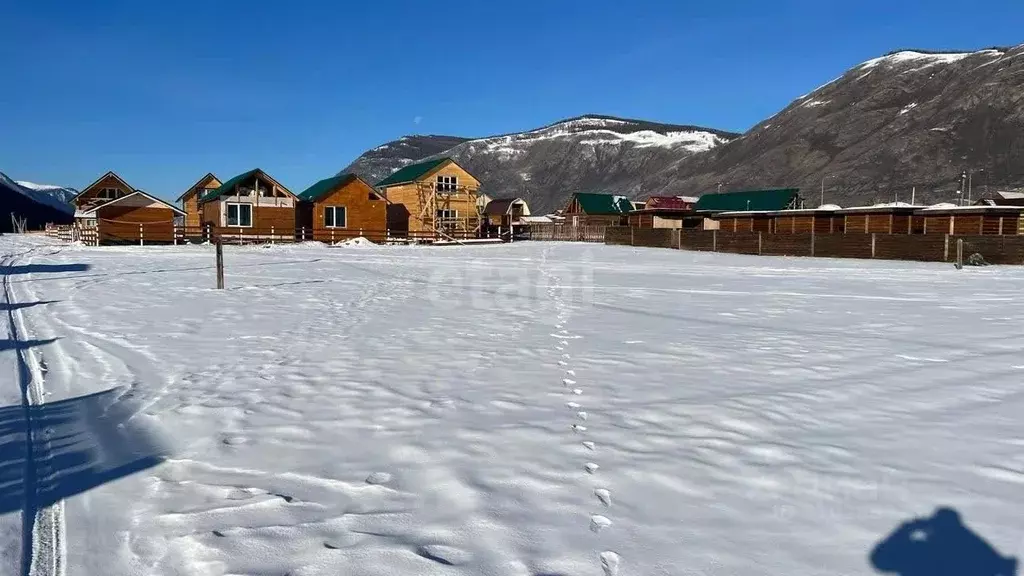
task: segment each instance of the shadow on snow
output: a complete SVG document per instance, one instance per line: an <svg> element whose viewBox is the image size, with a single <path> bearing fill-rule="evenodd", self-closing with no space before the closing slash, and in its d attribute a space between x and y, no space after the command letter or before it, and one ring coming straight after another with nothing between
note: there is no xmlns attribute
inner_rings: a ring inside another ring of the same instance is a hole
<svg viewBox="0 0 1024 576"><path fill-rule="evenodd" d="M132 419L134 412L128 402L121 400L125 388L116 388L88 395L34 406L19 405L0 407L0 514L21 510L27 506L37 509L161 463L168 452L154 434ZM32 436L26 421L28 417L32 422ZM30 346L31 341L18 346Z"/></svg>
<svg viewBox="0 0 1024 576"><path fill-rule="evenodd" d="M1015 576L1017 572L1017 558L1002 556L986 541L964 525L958 512L951 508L943 507L927 518L916 518L903 523L882 541L877 544L870 554L870 563L879 572L904 576Z"/></svg>
<svg viewBox="0 0 1024 576"><path fill-rule="evenodd" d="M80 272L87 271L92 267L88 264L75 263L71 264L34 264L16 265L0 267L0 272L9 275L14 275L46 273Z"/></svg>

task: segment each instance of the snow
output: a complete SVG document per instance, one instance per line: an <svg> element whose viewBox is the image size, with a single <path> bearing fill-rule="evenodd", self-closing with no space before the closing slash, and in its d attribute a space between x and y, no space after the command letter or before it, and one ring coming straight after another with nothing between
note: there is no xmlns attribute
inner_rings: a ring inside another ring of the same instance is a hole
<svg viewBox="0 0 1024 576"><path fill-rule="evenodd" d="M1024 477L1020 342L1024 332L1024 268L996 266L957 271L949 264L763 257L567 243L518 243L493 246L340 249L321 245L225 248L227 290L214 290L213 248L200 246L95 248L60 246L45 238L4 235L0 240L10 298L2 322L17 319L19 344L0 347L1 399L10 409L0 433L7 435L21 416L15 349L28 350L45 369L44 398L80 425L95 447L64 463L91 484L63 500L67 574L497 575L680 574L873 574L871 550L900 524L948 505L1004 556L1021 554L1019 499ZM0 517L0 573L16 573L22 533L16 510ZM105 469L131 450L151 455L155 438L168 448L163 463ZM98 405L81 398L109 390Z"/></svg>
<svg viewBox="0 0 1024 576"><path fill-rule="evenodd" d="M900 110L899 115L903 115L909 112L913 109L917 107L919 105L916 103L911 103Z"/></svg>
<svg viewBox="0 0 1024 576"><path fill-rule="evenodd" d="M628 133L619 133L607 130L597 130L590 132L599 137L581 140L579 144L586 145L617 144L630 143L637 147L655 147L682 148L691 152L706 151L726 142L726 140L712 133L697 131L687 131L669 132L664 134L649 130L644 130Z"/></svg>
<svg viewBox="0 0 1024 576"><path fill-rule="evenodd" d="M857 69L864 70L870 70L880 65L892 66L908 64L915 64L915 68L909 68L903 72L915 71L937 65L954 63L976 54L972 52L958 53L945 53L935 54L912 51L903 51L889 55L869 60L860 65Z"/></svg>
<svg viewBox="0 0 1024 576"><path fill-rule="evenodd" d="M831 102L831 100L819 100L813 99L806 102L801 106L808 107L818 107L823 106Z"/></svg>

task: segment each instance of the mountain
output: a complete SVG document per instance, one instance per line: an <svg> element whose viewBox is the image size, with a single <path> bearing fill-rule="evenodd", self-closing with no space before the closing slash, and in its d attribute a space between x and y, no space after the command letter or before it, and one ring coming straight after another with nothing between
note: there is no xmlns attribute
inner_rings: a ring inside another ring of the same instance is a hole
<svg viewBox="0 0 1024 576"><path fill-rule="evenodd" d="M0 172L0 233L15 231L14 219L11 215L24 222L28 230L36 230L41 229L48 223L68 224L73 221L74 209L70 204L60 201L47 193L25 187L14 181L4 174Z"/></svg>
<svg viewBox="0 0 1024 576"><path fill-rule="evenodd" d="M74 214L74 207L62 198L68 189L60 188L62 192L56 193L51 190L60 187L39 187L39 185L26 186L23 182L14 181L0 171L0 182L3 186L4 197L9 198L17 194L34 202L62 212Z"/></svg>
<svg viewBox="0 0 1024 576"><path fill-rule="evenodd" d="M597 115L587 115L561 121L531 131L474 139L464 139L453 146L441 149L450 137L420 136L406 137L371 150L342 171L353 171L371 182L378 181L392 171L382 169L432 157L450 156L480 179L483 192L493 197L514 195L525 198L534 212L542 213L561 207L572 192L580 190L607 191L634 196L643 195L650 187L645 178L671 165L676 160L706 151L737 138L738 134L700 127L659 123ZM422 156L416 156L416 149L437 148L436 152Z"/></svg>
<svg viewBox="0 0 1024 576"><path fill-rule="evenodd" d="M373 184L401 168L424 158L440 154L470 139L461 137L436 135L414 135L403 137L372 149L363 154L342 172L354 172L364 179Z"/></svg>
<svg viewBox="0 0 1024 576"><path fill-rule="evenodd" d="M907 49L862 63L835 80L794 101L782 111L757 125L737 140L695 158L682 158L655 178L661 187L690 192L714 190L720 182L725 189L779 186L800 186L809 204L817 205L824 177L826 202L847 206L876 201L909 200L915 187L918 202L953 201L964 171L972 171L974 198L989 188L1019 186L1024 180L1024 45L971 52L943 53Z"/></svg>
<svg viewBox="0 0 1024 576"><path fill-rule="evenodd" d="M16 181L17 184L24 188L42 193L50 196L56 199L62 203L70 203L73 198L78 194L78 191L72 188L53 185L39 184L26 181Z"/></svg>
<svg viewBox="0 0 1024 576"><path fill-rule="evenodd" d="M919 202L952 201L961 186L961 173L971 172L975 198L987 189L1012 188L1024 185L1024 45L971 52L934 52L904 49L863 63L797 100L742 135L706 128L665 124L596 115L581 116L526 132L476 139L434 136L409 136L368 151L347 167L373 183L405 164L432 157L451 156L482 180L482 191L494 197L514 195L524 197L539 214L561 207L573 191L608 191L639 199L651 194L698 195L711 191L800 186L809 205L817 205L824 177L825 202L850 206L878 201L909 200L913 189Z"/></svg>

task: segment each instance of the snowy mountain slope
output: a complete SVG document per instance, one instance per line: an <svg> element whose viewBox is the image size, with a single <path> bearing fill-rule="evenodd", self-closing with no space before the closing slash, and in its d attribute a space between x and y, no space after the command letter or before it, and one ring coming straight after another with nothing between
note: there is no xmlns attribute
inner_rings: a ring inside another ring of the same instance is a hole
<svg viewBox="0 0 1024 576"><path fill-rule="evenodd" d="M355 172L372 184L403 167L427 157L442 153L468 140L468 138L438 135L412 135L403 137L379 146L366 152L342 172Z"/></svg>
<svg viewBox="0 0 1024 576"><path fill-rule="evenodd" d="M974 193L983 193L986 188L1017 188L1024 184L1024 45L1014 47L955 53L903 50L866 61L804 96L741 136L711 129L660 124L593 115L571 119L526 132L465 141L441 150L451 141L437 142L437 151L421 155L409 149L388 150L395 142L363 155L348 168L374 181L405 164L431 156L451 155L481 179L485 192L493 196L517 195L527 199L536 213L559 208L571 192L579 190L619 192L636 199L652 194L696 195L717 189L799 186L812 201L825 178L826 202L854 205L908 197L915 186L922 201L950 201L959 188L962 171L974 171Z"/></svg>
<svg viewBox="0 0 1024 576"><path fill-rule="evenodd" d="M36 202L70 214L74 214L74 207L63 199L72 190L58 187L41 187L37 185L25 186L0 172L0 189L9 193L20 194Z"/></svg>
<svg viewBox="0 0 1024 576"><path fill-rule="evenodd" d="M46 365L46 399L66 407L61 419L103 425L110 412L98 405L91 419L77 409L93 394L123 385L126 391L111 407L174 442L174 451L162 464L99 477L125 438L90 435L90 450L49 463L47 481L66 489L68 474L102 483L65 501L67 574L258 574L408 576L521 576L602 574L600 554L620 565L619 576L667 574L829 576L896 572L875 549L902 525L943 528L940 552L908 538L902 562L942 553L977 567L993 561L969 529L1004 556L1021 556L1019 499L1024 473L1020 340L1024 321L1024 268L1005 265L967 271L932 263L763 257L526 241L491 247L437 248L226 247L228 291L213 289L212 247L48 247L26 262L34 267L10 282L26 342L0 349L0 368L15 372L17 347L30 348ZM0 516L0 550L16 550L20 523ZM29 238L0 237L0 254L22 254ZM931 516L940 505L955 508L961 520L943 525ZM17 426L0 426L0 445L13 439ZM18 408L20 394L0 391L0 398ZM58 456L79 438L59 436ZM906 565L901 574L931 573Z"/></svg>
<svg viewBox="0 0 1024 576"><path fill-rule="evenodd" d="M558 122L534 130L465 141L428 157L451 156L482 180L484 192L493 197L520 196L530 203L532 211L540 213L560 208L572 192L580 190L615 192L635 196L647 189L643 180L645 174L667 166L675 160L715 148L734 138L736 134L700 127L657 123L598 115L587 115ZM366 158L377 152L370 151L347 168L377 181L386 174L368 171Z"/></svg>
<svg viewBox="0 0 1024 576"><path fill-rule="evenodd" d="M80 192L73 188L53 185L39 184L27 181L16 181L16 183L25 188L48 194L63 203L68 203Z"/></svg>
<svg viewBox="0 0 1024 576"><path fill-rule="evenodd" d="M975 197L989 187L1013 188L1024 184L1024 45L1008 48L959 53L938 53L904 50L864 62L834 80L801 97L736 140L697 157L682 159L657 176L664 185L698 192L713 190L721 182L728 188L799 186L815 200L825 177L826 201L846 205L910 198L911 188L917 186L917 199L931 202L953 200L963 171L974 171L973 190Z"/></svg>

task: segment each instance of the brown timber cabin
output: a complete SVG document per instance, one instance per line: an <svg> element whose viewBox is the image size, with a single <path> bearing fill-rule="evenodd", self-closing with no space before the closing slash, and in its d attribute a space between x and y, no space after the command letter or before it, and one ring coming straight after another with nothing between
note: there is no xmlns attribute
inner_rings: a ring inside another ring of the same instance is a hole
<svg viewBox="0 0 1024 576"><path fill-rule="evenodd" d="M71 201L77 211L84 212L115 199L123 197L133 193L135 189L113 171L109 171L79 192Z"/></svg>
<svg viewBox="0 0 1024 576"><path fill-rule="evenodd" d="M204 226L209 226L214 232L227 237L236 237L241 241L247 239L294 238L296 230L296 207L298 200L294 194L263 171L257 168L235 176L200 198Z"/></svg>
<svg viewBox="0 0 1024 576"><path fill-rule="evenodd" d="M172 243L175 238L175 219L185 215L184 211L140 190L130 193L76 214L76 219L83 227L96 229L98 244L123 244Z"/></svg>
<svg viewBox="0 0 1024 576"><path fill-rule="evenodd" d="M212 173L208 173L198 181L181 195L176 201L182 203L182 207L185 213L184 225L189 228L198 228L202 223L202 212L200 199L220 187L223 183Z"/></svg>
<svg viewBox="0 0 1024 576"><path fill-rule="evenodd" d="M299 203L296 216L299 227L312 230L311 238L320 241L334 241L359 236L363 236L375 241L385 241L387 234L387 202L372 186L354 174L344 174L318 181L298 195Z"/></svg>
<svg viewBox="0 0 1024 576"><path fill-rule="evenodd" d="M1021 217L1024 206L998 205L977 205L971 206L937 205L917 211L916 217L923 219L922 230L925 234L987 235L1017 235L1024 232L1024 221Z"/></svg>
<svg viewBox="0 0 1024 576"><path fill-rule="evenodd" d="M476 236L479 232L481 220L478 198L480 182L451 158L440 158L406 166L377 183L376 187L387 200L387 228L394 234L434 233L438 231L464 237Z"/></svg>
<svg viewBox="0 0 1024 576"><path fill-rule="evenodd" d="M867 206L846 208L835 211L835 215L843 218L843 229L846 234L869 233L886 234L919 234L924 232L924 219L916 213L926 207L900 202L895 202Z"/></svg>

